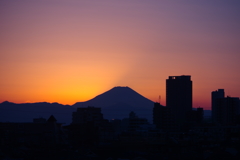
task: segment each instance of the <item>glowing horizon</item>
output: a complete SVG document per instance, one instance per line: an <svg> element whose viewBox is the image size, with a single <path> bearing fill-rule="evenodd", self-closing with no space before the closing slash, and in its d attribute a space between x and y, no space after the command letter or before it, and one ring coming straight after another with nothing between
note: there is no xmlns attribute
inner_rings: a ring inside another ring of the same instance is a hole
<svg viewBox="0 0 240 160"><path fill-rule="evenodd" d="M169 0L157 1L153 0L145 1L134 0L130 1L93 0L91 1L75 0L63 1L48 0L36 1L27 0L17 1L8 1L2 0L0 4L0 64L0 73L1 77L0 84L0 102L7 101L22 103L27 101L34 102L57 102L63 104L72 104L76 102L88 100L116 86L128 86L152 101L157 101L160 94L161 102L165 106L165 82L168 76L190 75L193 82L193 107L202 107L206 109L210 109L211 92L220 88L224 88L227 96L240 97L240 76L239 72L240 64L240 30L240 11L240 2L230 0L210 1L205 0L190 2L185 0L181 1Z"/></svg>

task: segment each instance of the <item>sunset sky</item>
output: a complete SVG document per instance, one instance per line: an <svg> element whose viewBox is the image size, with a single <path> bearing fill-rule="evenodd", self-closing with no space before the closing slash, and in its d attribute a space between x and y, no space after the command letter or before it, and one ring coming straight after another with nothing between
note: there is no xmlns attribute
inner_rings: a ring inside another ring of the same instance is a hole
<svg viewBox="0 0 240 160"><path fill-rule="evenodd" d="M193 107L203 107L210 110L211 91L223 88L226 94L233 97L240 97L240 0L234 0L20 0L0 0L0 102L9 101L17 103L34 102L57 102L71 105L77 102L88 100L116 86L128 86L150 100L157 101L160 94L161 98L161 103L165 105L166 80L168 76L191 75L193 83Z"/></svg>

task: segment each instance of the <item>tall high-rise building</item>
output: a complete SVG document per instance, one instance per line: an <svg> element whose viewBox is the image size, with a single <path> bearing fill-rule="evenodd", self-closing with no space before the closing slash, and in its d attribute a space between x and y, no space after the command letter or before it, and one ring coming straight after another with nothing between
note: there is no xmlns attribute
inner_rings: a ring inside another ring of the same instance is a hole
<svg viewBox="0 0 240 160"><path fill-rule="evenodd" d="M211 98L212 106L211 105L212 109L212 119L214 123L215 121L215 124L217 120L216 113L217 113L216 106L216 100L220 98L224 98L225 96L224 89L219 89L217 90L212 92L211 94Z"/></svg>
<svg viewBox="0 0 240 160"><path fill-rule="evenodd" d="M192 109L192 85L191 76L187 75L184 75L180 76L169 76L169 77L166 81L166 106L170 108L172 108L171 109L173 116L173 117L177 123L183 123L187 121L187 118L190 113L191 113Z"/></svg>

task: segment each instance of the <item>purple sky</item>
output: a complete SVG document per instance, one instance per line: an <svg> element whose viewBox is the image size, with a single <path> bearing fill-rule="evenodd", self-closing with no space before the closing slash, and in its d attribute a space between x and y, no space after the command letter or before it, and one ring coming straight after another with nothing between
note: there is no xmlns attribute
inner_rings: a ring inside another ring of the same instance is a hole
<svg viewBox="0 0 240 160"><path fill-rule="evenodd" d="M0 72L1 76L0 85L0 101L12 101L17 103L42 101L57 102L65 104L72 104L78 101L85 101L115 86L128 86L155 102L161 94L163 104L165 104L165 81L169 76L184 75L192 75L194 99L193 107L200 106L206 108L210 108L210 92L219 88L224 88L229 96L240 97L240 62L240 0L123 0L43 0L39 1L29 0L14 1L10 0L0 0Z"/></svg>

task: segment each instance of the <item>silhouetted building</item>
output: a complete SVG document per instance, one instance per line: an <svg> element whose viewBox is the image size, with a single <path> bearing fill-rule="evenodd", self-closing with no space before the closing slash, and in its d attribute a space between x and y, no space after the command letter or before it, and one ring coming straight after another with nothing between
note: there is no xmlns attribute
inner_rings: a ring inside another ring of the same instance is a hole
<svg viewBox="0 0 240 160"><path fill-rule="evenodd" d="M149 125L148 120L145 118L138 118L140 117L136 116L135 111L134 113L133 111L129 113L129 116L128 120L129 124L128 129L130 131L137 131L144 125Z"/></svg>
<svg viewBox="0 0 240 160"><path fill-rule="evenodd" d="M91 107L90 106L86 108L77 108L77 111L72 113L72 124L66 127L69 131L69 135L71 143L75 146L93 145L98 143L99 144L108 142L113 140L114 138L114 131L112 125L107 119L103 119L103 115L101 112L101 108Z"/></svg>
<svg viewBox="0 0 240 160"><path fill-rule="evenodd" d="M77 111L72 113L72 122L73 124L82 123L92 122L97 123L101 123L99 122L103 121L103 114L101 112L101 108L92 107L89 107L85 108L77 108Z"/></svg>
<svg viewBox="0 0 240 160"><path fill-rule="evenodd" d="M216 106L216 99L220 98L224 98L225 96L224 89L219 89L217 90L212 92L211 95L211 99L212 107L211 105L212 109L212 120L215 124L217 122L216 111L217 113Z"/></svg>
<svg viewBox="0 0 240 160"><path fill-rule="evenodd" d="M196 110L192 110L189 115L188 118L188 122L189 122L193 125L197 125L202 123L203 121L203 117L204 113L203 108L197 108Z"/></svg>
<svg viewBox="0 0 240 160"><path fill-rule="evenodd" d="M215 116L214 122L217 124L227 126L232 125L236 125L238 120L239 114L239 98L233 97L227 97L225 98L219 98L215 99L215 108L214 112Z"/></svg>
<svg viewBox="0 0 240 160"><path fill-rule="evenodd" d="M193 120L197 122L198 123L202 123L204 114L203 108L197 108L197 109L193 118Z"/></svg>
<svg viewBox="0 0 240 160"><path fill-rule="evenodd" d="M185 123L187 120L187 116L192 110L192 85L191 76L187 75L183 75L181 76L169 76L169 77L166 81L166 106L170 108L173 115L173 117L176 123L181 124Z"/></svg>
<svg viewBox="0 0 240 160"><path fill-rule="evenodd" d="M175 127L174 126L175 123L174 123L171 111L172 110L168 107L163 106L159 103L154 103L153 114L153 124L156 125L156 128L164 130L171 130Z"/></svg>
<svg viewBox="0 0 240 160"><path fill-rule="evenodd" d="M48 118L47 122L56 122L57 121L55 117L52 115Z"/></svg>
<svg viewBox="0 0 240 160"><path fill-rule="evenodd" d="M37 122L33 123L0 123L0 131L2 134L2 140L0 145L5 146L3 147L22 146L32 147L36 146L47 147L52 147L57 145L66 144L67 144L67 141L66 134L63 132L61 123L56 123L57 120L53 117L55 116L49 116L51 117L47 121L43 122L43 120L47 120L42 118L41 118L39 123L38 119Z"/></svg>

